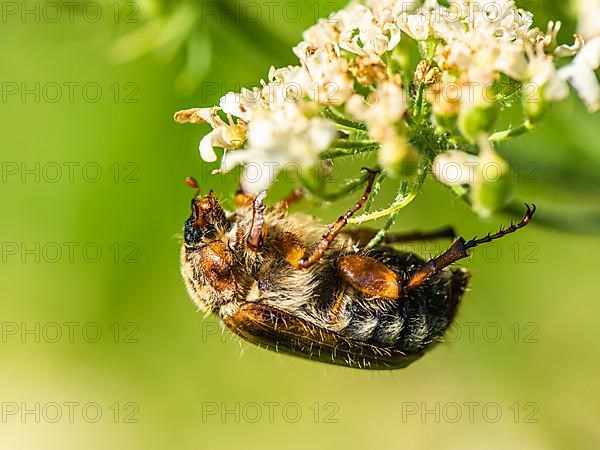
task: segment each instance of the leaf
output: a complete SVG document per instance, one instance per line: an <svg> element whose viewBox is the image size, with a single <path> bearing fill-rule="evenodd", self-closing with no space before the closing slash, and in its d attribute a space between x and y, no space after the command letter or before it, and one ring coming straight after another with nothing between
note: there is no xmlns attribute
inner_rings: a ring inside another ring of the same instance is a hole
<svg viewBox="0 0 600 450"><path fill-rule="evenodd" d="M187 53L186 64L176 80L176 87L179 92L183 94L189 94L193 92L203 80L209 72L212 61L211 37L207 27L203 28L194 32L187 43Z"/></svg>

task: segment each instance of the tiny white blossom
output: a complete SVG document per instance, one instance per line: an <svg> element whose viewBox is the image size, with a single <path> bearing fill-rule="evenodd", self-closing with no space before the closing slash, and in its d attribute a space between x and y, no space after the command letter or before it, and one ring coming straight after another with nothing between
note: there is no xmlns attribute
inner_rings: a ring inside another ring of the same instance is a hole
<svg viewBox="0 0 600 450"><path fill-rule="evenodd" d="M367 102L360 94L355 94L347 103L346 108L349 114L359 120L371 125L371 129L376 128L381 125L392 124L401 120L408 107L407 103L407 99L401 85L397 81L388 80L381 83L373 93L368 97Z"/></svg>
<svg viewBox="0 0 600 450"><path fill-rule="evenodd" d="M564 79L560 77L556 68L550 55L546 55L542 47L538 46L537 52L531 53L527 71L527 80L533 88L536 101L541 101L542 97L537 97L541 94L545 100L552 101L556 101L564 99L568 94L568 89Z"/></svg>
<svg viewBox="0 0 600 450"><path fill-rule="evenodd" d="M600 35L587 42L572 62L558 71L560 77L567 80L573 87L579 96L584 102L591 113L600 110L600 84L594 71L600 67Z"/></svg>
<svg viewBox="0 0 600 450"><path fill-rule="evenodd" d="M222 120L218 113L221 108L215 107L210 108L197 108L175 112L175 120L181 123L207 123L214 129L203 137L199 144L199 152L203 160L207 162L213 162L218 159L213 147L220 147L226 149L234 149L242 145L246 138L246 124L243 122L235 123L229 115L229 124Z"/></svg>
<svg viewBox="0 0 600 450"><path fill-rule="evenodd" d="M241 185L244 191L250 194L255 194L267 188L274 180L278 172L288 164L293 164L303 168L308 166L318 160L319 154L330 146L337 133L334 125L327 120L317 117L306 117L299 106L295 104L288 104L286 109L268 113L252 121L249 126L247 148L230 152L225 155L222 161L221 170L225 172L232 170L237 164L245 164Z"/></svg>
<svg viewBox="0 0 600 450"><path fill-rule="evenodd" d="M400 39L400 29L394 20L386 21L384 17L375 17L372 10L364 5L356 3L351 5L346 9L340 11L331 18L336 21L338 27L341 31L339 43L340 47L350 52L362 55L373 53L379 55L394 48L398 43Z"/></svg>
<svg viewBox="0 0 600 450"><path fill-rule="evenodd" d="M242 89L241 93L227 92L220 100L220 107L224 113L232 115L241 119L248 123L252 118L254 110L259 107L258 99L259 100L255 92L246 89Z"/></svg>
<svg viewBox="0 0 600 450"><path fill-rule="evenodd" d="M600 36L600 0L576 0L576 7L578 15L578 21L577 32L585 39L590 39L597 36Z"/></svg>
<svg viewBox="0 0 600 450"><path fill-rule="evenodd" d="M319 103L327 105L336 105L343 104L353 92L353 85L354 81L350 75L348 65L348 61L338 56L331 48L327 49L314 49L304 42L294 48L294 51L304 65L306 69L305 77L297 84L302 87L306 96Z"/></svg>

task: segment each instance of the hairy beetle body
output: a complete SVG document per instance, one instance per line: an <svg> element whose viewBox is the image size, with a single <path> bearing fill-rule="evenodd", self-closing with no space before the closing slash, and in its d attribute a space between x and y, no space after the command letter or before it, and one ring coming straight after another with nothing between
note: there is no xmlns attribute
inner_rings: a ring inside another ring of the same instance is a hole
<svg viewBox="0 0 600 450"><path fill-rule="evenodd" d="M182 249L182 273L191 296L200 309L213 312L220 316L228 328L245 339L267 347L321 361L363 368L397 368L405 366L419 357L433 344L439 342L452 322L468 281L468 272L464 269L444 269L426 285L392 301L384 296L368 295L352 286L340 273L340 263L345 257L356 254L356 243L350 235L340 234L318 262L308 269L298 270L287 261L285 255L285 242L292 240L310 248L318 243L322 235L323 226L311 217L300 214L287 215L285 209L269 211L264 217L269 230L259 252L248 248L245 240L252 223L252 207L246 206L228 215L229 229L222 229L198 246L184 245ZM405 279L424 265L424 261L415 255L397 251L390 247L379 247L364 254ZM221 249L219 257L212 248Z"/></svg>

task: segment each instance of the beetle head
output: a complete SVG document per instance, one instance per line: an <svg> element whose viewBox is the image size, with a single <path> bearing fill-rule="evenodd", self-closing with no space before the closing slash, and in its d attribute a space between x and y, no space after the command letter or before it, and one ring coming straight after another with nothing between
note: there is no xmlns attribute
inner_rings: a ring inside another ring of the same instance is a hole
<svg viewBox="0 0 600 450"><path fill-rule="evenodd" d="M218 231L228 229L228 221L225 212L211 191L207 195L201 198L197 196L191 200L191 214L185 223L184 230L184 236L185 244L189 246L195 246L202 243L216 235Z"/></svg>

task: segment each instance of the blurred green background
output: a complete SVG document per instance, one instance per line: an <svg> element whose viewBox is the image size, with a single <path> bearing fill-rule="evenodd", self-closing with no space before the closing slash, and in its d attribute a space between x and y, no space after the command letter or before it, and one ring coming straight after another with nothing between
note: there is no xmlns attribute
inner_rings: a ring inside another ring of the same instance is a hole
<svg viewBox="0 0 600 450"><path fill-rule="evenodd" d="M265 77L269 66L295 62L289 48L301 38L301 31L333 8L330 2L297 3L298 19L276 1L271 21L267 2L254 2L262 17L236 14L222 20L199 2L184 6L197 14L188 25L189 11L172 21L166 20L182 4L79 3L57 21L49 3L3 3L0 35L2 98L2 178L0 183L2 260L0 275L1 296L0 449L192 449L219 448L267 449L346 448L421 449L600 449L600 354L598 284L600 237L589 233L572 233L533 225L485 250L477 249L467 265L473 272L472 284L448 341L408 369L394 372L368 372L329 366L267 352L220 333L217 319L200 315L189 299L179 275L179 233L188 214L191 191L182 183L186 175L208 174L195 149L206 128L175 125L171 116L177 109L215 104L221 94ZM600 207L600 116L588 116L578 101L570 100L555 107L539 131L503 146L501 152L517 166L519 197L569 218L574 207L585 211ZM426 229L451 224L467 237L493 230L511 218L481 221L441 186L432 183L400 216L395 230ZM539 26L551 17L564 18L563 40L575 29L565 4L545 1L537 10ZM206 176L201 184L227 200L238 184L235 173L225 178ZM307 202L304 207L327 222L343 211L347 202L323 208ZM440 251L444 243L412 249L426 255ZM270 199L284 194L290 186L277 184Z"/></svg>

